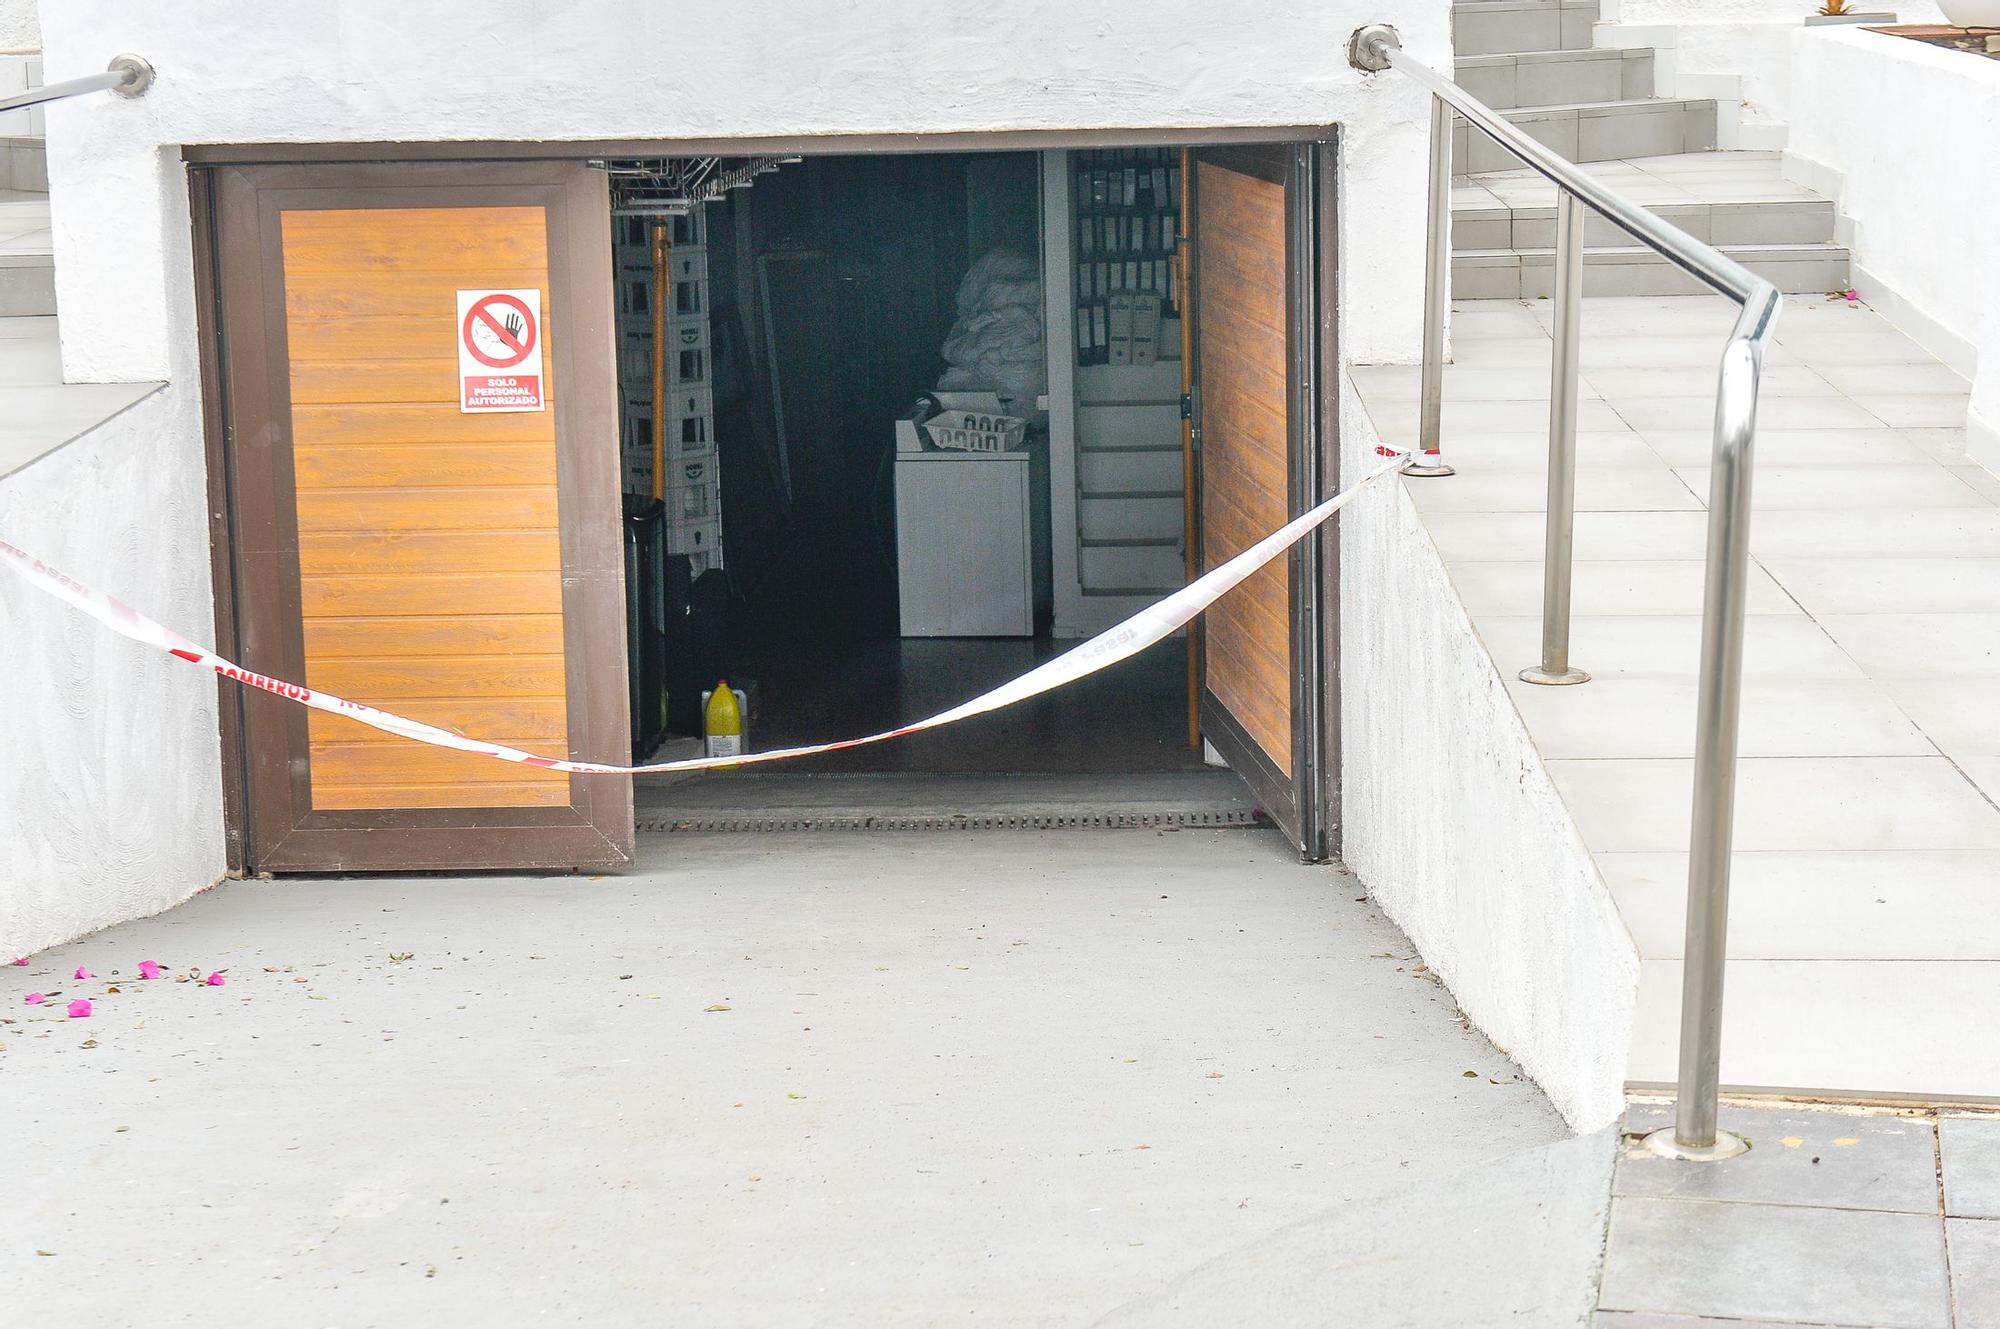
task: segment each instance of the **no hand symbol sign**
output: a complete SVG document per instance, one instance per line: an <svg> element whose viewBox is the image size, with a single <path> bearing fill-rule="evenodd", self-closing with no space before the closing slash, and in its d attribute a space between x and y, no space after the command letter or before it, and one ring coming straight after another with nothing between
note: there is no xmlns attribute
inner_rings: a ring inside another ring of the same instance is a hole
<svg viewBox="0 0 2000 1329"><path fill-rule="evenodd" d="M460 410L464 413L539 411L545 409L541 347L540 289L457 291Z"/></svg>

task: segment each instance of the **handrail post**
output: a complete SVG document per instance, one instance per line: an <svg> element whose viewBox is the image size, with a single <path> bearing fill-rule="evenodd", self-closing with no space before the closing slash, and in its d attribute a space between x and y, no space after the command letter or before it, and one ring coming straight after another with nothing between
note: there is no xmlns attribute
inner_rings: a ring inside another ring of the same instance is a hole
<svg viewBox="0 0 2000 1329"><path fill-rule="evenodd" d="M1423 477L1451 476L1456 470L1443 460L1441 446L1441 419L1446 322L1449 300L1451 249L1451 191L1453 114L1447 102L1433 94L1430 99L1429 185L1418 450L1401 470L1404 475Z"/></svg>
<svg viewBox="0 0 2000 1329"><path fill-rule="evenodd" d="M1718 1130L1719 1068L1744 637L1749 565L1750 491L1761 345L1740 332L1725 347L1719 379L1710 492L1683 971L1678 1082L1674 1126L1648 1135L1647 1147L1672 1157L1708 1161L1735 1156L1749 1147L1741 1138ZM1746 305L1745 323L1761 311Z"/></svg>
<svg viewBox="0 0 2000 1329"><path fill-rule="evenodd" d="M1544 685L1572 685L1588 681L1589 675L1569 663L1581 307L1583 276L1585 208L1575 196L1559 188L1554 279L1554 325L1551 364L1544 567L1543 627L1540 665L1520 671L1522 681Z"/></svg>

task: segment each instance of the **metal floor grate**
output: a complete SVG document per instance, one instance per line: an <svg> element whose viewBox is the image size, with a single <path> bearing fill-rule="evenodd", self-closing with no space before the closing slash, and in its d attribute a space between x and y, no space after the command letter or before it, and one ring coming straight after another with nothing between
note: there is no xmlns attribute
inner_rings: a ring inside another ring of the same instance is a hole
<svg viewBox="0 0 2000 1329"><path fill-rule="evenodd" d="M637 829L643 832L742 832L831 831L854 832L1119 829L1169 828L1210 829L1266 825L1265 818L1254 808L1213 808L1091 813L988 813L974 814L890 813L859 815L832 815L707 812L697 815L639 817Z"/></svg>

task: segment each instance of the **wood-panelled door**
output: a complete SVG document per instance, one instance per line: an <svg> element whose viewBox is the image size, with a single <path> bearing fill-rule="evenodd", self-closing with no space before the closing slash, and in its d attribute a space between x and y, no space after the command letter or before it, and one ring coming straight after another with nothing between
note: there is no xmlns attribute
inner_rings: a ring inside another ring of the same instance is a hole
<svg viewBox="0 0 2000 1329"><path fill-rule="evenodd" d="M549 756L624 763L629 749L607 185L602 174L568 163L415 163L221 167L208 182L220 391L230 528L222 631L248 667L453 730ZM239 691L244 859L251 870L356 870L599 866L631 861L633 828L630 783L619 777L575 777L416 743L255 691Z"/></svg>
<svg viewBox="0 0 2000 1329"><path fill-rule="evenodd" d="M1193 153L1191 216L1194 397L1198 458L1198 548L1205 573L1331 493L1320 456L1323 429L1320 384L1331 359L1331 245L1320 244L1321 212L1331 226L1330 171L1321 170L1325 144L1202 148ZM1201 620L1200 720L1204 736L1246 781L1305 858L1318 861L1332 851L1334 707L1329 685L1333 537L1325 527L1220 600Z"/></svg>

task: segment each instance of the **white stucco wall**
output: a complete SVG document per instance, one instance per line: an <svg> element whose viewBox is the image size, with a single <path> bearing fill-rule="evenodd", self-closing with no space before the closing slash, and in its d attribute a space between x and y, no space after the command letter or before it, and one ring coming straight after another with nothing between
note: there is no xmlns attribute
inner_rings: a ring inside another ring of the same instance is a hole
<svg viewBox="0 0 2000 1329"><path fill-rule="evenodd" d="M1726 147L1771 148L1783 146L1786 128L1794 122L1791 44L1806 15L1818 9L1818 0L1602 0L1595 44L1603 46L1649 46L1657 49L1656 68L1659 95L1741 100L1741 126L1732 130L1725 115L1719 123ZM1857 0L1856 9L1889 11L1906 23L1942 22L1942 16L1932 0Z"/></svg>
<svg viewBox="0 0 2000 1329"><path fill-rule="evenodd" d="M43 595L9 572L0 571L0 622L10 661L0 709L0 961L46 948L116 922L168 909L224 874L216 683L213 677L112 634ZM68 573L141 606L178 628L208 639L212 608L196 392L170 387L147 397L87 435L0 482L0 533Z"/></svg>
<svg viewBox="0 0 2000 1329"><path fill-rule="evenodd" d="M42 42L38 11L38 0L0 0L0 53L29 52L38 51Z"/></svg>
<svg viewBox="0 0 2000 1329"><path fill-rule="evenodd" d="M1635 946L1484 646L1477 636L1401 481L1390 479L1341 514L1343 856L1381 907L1404 929L1474 1023L1522 1065L1576 1130L1595 1130L1620 1116L1639 968ZM1342 420L1348 477L1373 464L1377 436L1349 386Z"/></svg>
<svg viewBox="0 0 2000 1329"><path fill-rule="evenodd" d="M1192 0L1107 8L1053 0L876 0L810 9L738 0L608 0L588 6L493 0L469 20L463 8L374 0L297 7L258 0L67 0L42 17L48 79L102 69L110 54L129 49L153 61L160 80L142 100L78 99L48 114L58 294L64 314L65 362L73 378L107 381L161 377L172 340L187 335L190 312L163 299L163 252L187 243L163 180L176 144L246 141L568 139L1346 122L1348 126L1347 245L1363 281L1353 281L1349 344L1372 360L1409 359L1419 335L1424 154L1412 149L1424 123L1424 95L1399 77L1364 77L1345 61L1349 32L1385 12L1375 0L1274 0L1249 12ZM1403 0L1392 8L1407 47L1442 65L1449 61L1446 0Z"/></svg>
<svg viewBox="0 0 2000 1329"><path fill-rule="evenodd" d="M1906 39L1850 30L1816 29L1795 37L1797 119L1787 157L1787 173L1835 198L1850 232L1858 289L1904 329L1973 380L1968 446L1983 465L2000 470L2000 256L1993 245L2000 203L2000 63Z"/></svg>

